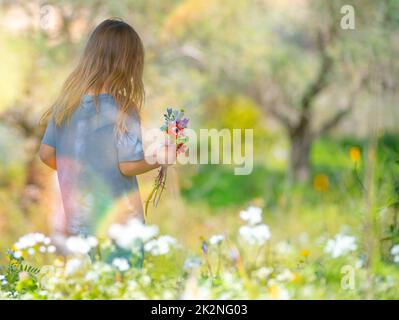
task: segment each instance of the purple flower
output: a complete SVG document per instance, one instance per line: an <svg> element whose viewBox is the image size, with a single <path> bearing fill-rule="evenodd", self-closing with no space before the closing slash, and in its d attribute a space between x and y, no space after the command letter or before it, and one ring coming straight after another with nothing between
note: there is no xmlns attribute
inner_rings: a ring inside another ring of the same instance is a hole
<svg viewBox="0 0 399 320"><path fill-rule="evenodd" d="M205 240L204 242L203 240L202 245L201 247L203 252L205 254L209 253L208 252L208 245Z"/></svg>
<svg viewBox="0 0 399 320"><path fill-rule="evenodd" d="M237 262L239 257L239 255L237 249L233 248L231 248L230 253L230 257L233 262Z"/></svg>
<svg viewBox="0 0 399 320"><path fill-rule="evenodd" d="M190 119L184 118L180 121L179 126L182 128L186 128L188 124L189 120Z"/></svg>

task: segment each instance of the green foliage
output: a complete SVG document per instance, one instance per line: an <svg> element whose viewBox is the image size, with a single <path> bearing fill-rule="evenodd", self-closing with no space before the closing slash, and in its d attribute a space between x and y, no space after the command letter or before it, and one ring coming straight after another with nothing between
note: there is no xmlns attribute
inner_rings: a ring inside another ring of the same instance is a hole
<svg viewBox="0 0 399 320"><path fill-rule="evenodd" d="M267 170L262 166L256 166L251 176L238 176L233 174L233 167L229 166L222 167L220 166L205 166L200 166L196 174L192 179L190 188L183 189L181 194L189 201L204 201L212 207L222 207L236 205L242 205L255 198L266 196L272 202L279 190L279 182L283 181L284 174Z"/></svg>
<svg viewBox="0 0 399 320"><path fill-rule="evenodd" d="M28 79L29 73L32 67L32 61L30 58L32 53L32 49L28 39L24 38L16 38L5 34L1 31L0 36L0 60L2 61L0 69L0 88L2 88L2 93L0 97L0 112L3 111L20 98L21 94L29 83Z"/></svg>
<svg viewBox="0 0 399 320"><path fill-rule="evenodd" d="M0 274L2 274L4 278L0 284L1 290L8 292L11 296L11 297L24 294L28 292L32 292L38 288L37 277L41 269L30 265L24 262L24 258L14 258L14 252L10 250L8 254L8 265L4 267L0 267Z"/></svg>

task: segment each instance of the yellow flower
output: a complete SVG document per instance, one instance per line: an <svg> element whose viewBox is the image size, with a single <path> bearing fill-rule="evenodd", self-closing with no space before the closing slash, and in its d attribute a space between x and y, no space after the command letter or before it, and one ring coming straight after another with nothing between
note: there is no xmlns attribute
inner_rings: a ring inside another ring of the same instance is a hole
<svg viewBox="0 0 399 320"><path fill-rule="evenodd" d="M272 285L268 290L269 295L274 299L279 299L281 290L279 286L275 285Z"/></svg>
<svg viewBox="0 0 399 320"><path fill-rule="evenodd" d="M356 163L360 161L361 156L361 152L359 148L357 147L351 147L349 150L349 155L352 162Z"/></svg>
<svg viewBox="0 0 399 320"><path fill-rule="evenodd" d="M290 298L289 292L283 287L279 285L275 284L273 284L268 288L268 292L269 296L273 299L286 300Z"/></svg>
<svg viewBox="0 0 399 320"><path fill-rule="evenodd" d="M122 282L122 277L120 273L118 273L120 272L116 273L115 277L115 281L118 282Z"/></svg>
<svg viewBox="0 0 399 320"><path fill-rule="evenodd" d="M328 190L329 186L329 180L327 176L323 174L320 174L316 175L313 181L313 186L316 191L321 192L325 192Z"/></svg>
<svg viewBox="0 0 399 320"><path fill-rule="evenodd" d="M55 267L64 267L66 262L65 259L61 256L57 256L59 257L55 258L54 263L53 263Z"/></svg>
<svg viewBox="0 0 399 320"><path fill-rule="evenodd" d="M301 279L301 275L297 273L294 273L294 275L292 281L294 283L300 283L302 278Z"/></svg>
<svg viewBox="0 0 399 320"><path fill-rule="evenodd" d="M300 256L301 256L305 258L307 258L310 254L310 250L306 249L304 249L300 252Z"/></svg>

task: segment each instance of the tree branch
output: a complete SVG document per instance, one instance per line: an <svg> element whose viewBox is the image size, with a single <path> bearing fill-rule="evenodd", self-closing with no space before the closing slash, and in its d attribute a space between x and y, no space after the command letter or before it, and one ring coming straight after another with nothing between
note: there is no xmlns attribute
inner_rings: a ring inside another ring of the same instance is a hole
<svg viewBox="0 0 399 320"><path fill-rule="evenodd" d="M337 126L352 110L352 106L349 107L343 110L341 110L335 113L331 118L324 122L324 123L319 130L318 129L314 135L315 138L319 137L325 134L333 128Z"/></svg>
<svg viewBox="0 0 399 320"><path fill-rule="evenodd" d="M272 116L282 124L288 130L292 130L294 125L293 121L289 115L285 112L281 110L286 109L286 105L284 100L285 96L281 92L280 88L276 85L269 81L269 85L265 84L260 86L256 84L249 88L250 94L256 103L260 105L266 112ZM276 105L280 105L280 109L277 109Z"/></svg>
<svg viewBox="0 0 399 320"><path fill-rule="evenodd" d="M283 125L289 129L293 126L292 122L288 117L273 106L269 106L267 109L269 113L282 123Z"/></svg>
<svg viewBox="0 0 399 320"><path fill-rule="evenodd" d="M335 127L352 111L356 102L357 95L365 83L365 76L361 76L358 82L349 94L349 100L347 103L346 107L338 111L321 125L320 129L315 132L314 135L315 138L322 136Z"/></svg>
<svg viewBox="0 0 399 320"><path fill-rule="evenodd" d="M328 78L329 74L332 69L333 61L326 53L322 53L321 62L321 66L318 74L315 80L309 85L302 98L300 104L302 109L305 110L309 109L313 101L320 92L327 86L328 82Z"/></svg>
<svg viewBox="0 0 399 320"><path fill-rule="evenodd" d="M317 37L317 46L320 59L320 65L319 70L315 78L308 86L306 90L305 90L299 103L301 112L297 122L290 131L290 135L294 135L308 131L309 125L311 123L312 113L312 106L314 101L320 92L325 89L328 85L329 76L333 69L334 65L334 61L328 53L328 46L332 44L336 38L337 32L335 27L331 25L326 33L323 34L322 30L319 30Z"/></svg>
<svg viewBox="0 0 399 320"><path fill-rule="evenodd" d="M327 36L323 36L321 32L318 33L318 45L321 63L318 73L316 77L309 85L305 91L300 102L301 110L307 110L311 108L312 103L319 93L326 87L328 83L328 79L329 75L333 68L333 60L327 52L327 47L328 43L332 42L334 37L334 32L330 30L330 34ZM328 37L328 40L324 39Z"/></svg>

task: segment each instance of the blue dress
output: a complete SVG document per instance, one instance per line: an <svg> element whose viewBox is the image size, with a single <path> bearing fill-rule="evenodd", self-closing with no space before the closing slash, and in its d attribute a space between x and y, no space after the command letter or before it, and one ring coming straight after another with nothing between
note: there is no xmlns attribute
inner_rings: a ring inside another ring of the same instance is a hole
<svg viewBox="0 0 399 320"><path fill-rule="evenodd" d="M41 143L55 148L58 180L63 203L64 215L56 217L55 224L65 224L69 232L73 234L96 234L98 230L110 216L118 217L135 217L144 221L142 204L139 193L136 177L127 177L120 172L118 164L125 161L135 161L144 159L142 143L140 122L137 116L129 115L126 121L127 131L122 136L117 137L114 132L118 107L113 97L109 94L98 94L99 111L96 110L93 96L84 95L79 106L71 117L70 122L65 121L60 127L56 127L51 117Z"/></svg>

